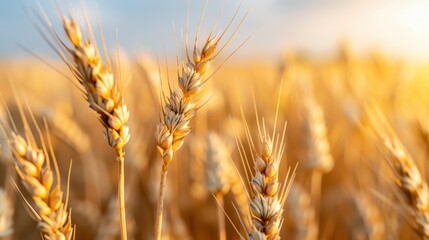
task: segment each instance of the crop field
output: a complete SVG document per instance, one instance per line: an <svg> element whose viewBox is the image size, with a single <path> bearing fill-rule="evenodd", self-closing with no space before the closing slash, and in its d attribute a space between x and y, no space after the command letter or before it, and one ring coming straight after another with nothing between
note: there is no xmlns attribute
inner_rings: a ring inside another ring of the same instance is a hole
<svg viewBox="0 0 429 240"><path fill-rule="evenodd" d="M193 8L194 1L183 1L185 11L171 30L173 38L164 41L173 51L150 52L128 56L121 43L103 35L103 11L94 12L77 2L72 9L67 1L41 1L43 6L33 3L34 11L29 13L36 39L41 39L52 55L21 45L27 56L15 58L0 57L0 239L44 239L49 240L88 239L107 240L122 239L213 239L290 240L337 239L429 239L429 191L427 183L429 148L429 61L415 61L384 52L382 48L362 51L353 47L354 38L340 42L330 54L316 57L287 45L268 59L251 55L240 55L252 41L246 23L255 10L235 0L225 4L226 11L212 7L210 0Z"/></svg>

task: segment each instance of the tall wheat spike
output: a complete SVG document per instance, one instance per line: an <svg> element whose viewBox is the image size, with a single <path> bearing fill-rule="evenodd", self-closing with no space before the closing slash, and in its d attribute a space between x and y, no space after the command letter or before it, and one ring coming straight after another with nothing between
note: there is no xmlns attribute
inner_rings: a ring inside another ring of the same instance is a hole
<svg viewBox="0 0 429 240"><path fill-rule="evenodd" d="M80 90L92 109L96 112L99 118L100 122L105 128L104 133L107 138L109 145L115 149L118 163L118 200L121 223L121 239L127 239L126 230L125 202L124 195L124 148L130 137L130 131L127 124L129 117L129 111L123 100L122 91L122 87L119 78L115 77L112 71L109 60L104 64L92 32L90 28L88 34L84 34L77 22L71 17L63 16L62 24L67 37L68 44L64 42L56 32L47 18L45 20L53 40L57 42L57 49L55 49L67 65L82 88Z"/></svg>
<svg viewBox="0 0 429 240"><path fill-rule="evenodd" d="M201 50L198 46L198 37L200 24L195 38L191 57L187 53L187 58L186 62L182 62L181 67L177 69L178 74L177 79L178 88L170 88L169 97L163 94L162 105L163 108L159 123L155 134L157 142L157 149L163 160L159 192L155 235L157 240L161 239L163 210L163 199L169 163L173 160L173 155L182 145L186 136L190 133L191 129L190 123L200 107L200 100L203 96L204 88L207 81L206 73L210 65L213 61L229 42L235 32L232 35L222 47L218 50L219 44L234 20L238 12L238 9L235 15L222 33L214 36L213 29L206 39ZM204 15L204 9L200 23Z"/></svg>

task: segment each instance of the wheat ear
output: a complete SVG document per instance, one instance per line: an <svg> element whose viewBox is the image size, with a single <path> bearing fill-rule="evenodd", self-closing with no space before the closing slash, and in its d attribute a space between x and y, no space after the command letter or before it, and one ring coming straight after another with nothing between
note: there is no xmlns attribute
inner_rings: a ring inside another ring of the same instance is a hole
<svg viewBox="0 0 429 240"><path fill-rule="evenodd" d="M163 200L169 163L173 160L173 155L182 145L186 136L190 133L191 129L190 122L200 107L198 103L202 97L205 84L208 79L204 79L210 64L224 48L229 41L218 50L218 46L236 16L235 14L226 29L219 35L213 35L213 30L206 39L202 48L198 49L198 31L194 43L192 57L187 54L187 61L182 63L181 70L178 69L177 83L180 88L170 89L170 93L168 97L164 95L162 114L156 131L157 149L163 160L159 192L156 220L156 240L161 238L163 208Z"/></svg>
<svg viewBox="0 0 429 240"><path fill-rule="evenodd" d="M311 171L310 175L311 185L311 196L312 204L315 209L315 222L320 222L317 220L320 216L320 209L322 189L322 181L323 175L331 171L334 166L334 161L330 151L330 146L327 135L327 129L325 123L323 110L319 103L316 100L312 90L311 82L309 82L309 87L305 103L304 104L306 115L305 125L307 130L308 135L306 145L307 143L307 160L305 163L307 168ZM316 228L315 234L318 234L318 229Z"/></svg>
<svg viewBox="0 0 429 240"><path fill-rule="evenodd" d="M412 226L423 239L429 239L429 191L427 183L422 177L420 172L416 164L399 139L389 124L387 120L378 108L374 108L373 111L369 111L369 115L372 125L372 129L375 136L380 142L385 150L387 150L387 161L394 173L394 181L399 191L403 194L405 201L402 201L412 216Z"/></svg>
<svg viewBox="0 0 429 240"><path fill-rule="evenodd" d="M323 173L327 173L331 171L334 167L334 163L333 158L330 153L330 145L328 141L326 127L325 123L323 110L321 106L317 103L315 99L311 97L305 102L305 106L307 117L306 127L310 136L307 141L307 145L309 149L307 165L309 169Z"/></svg>
<svg viewBox="0 0 429 240"><path fill-rule="evenodd" d="M282 189L279 189L280 185L278 178L281 156L283 149L279 150L275 150L272 140L266 135L261 137L261 148L259 153L255 155L254 161L255 167L255 173L251 181L252 187L252 196L250 204L250 208L252 215L252 221L254 229L249 236L259 236L259 234L255 234L255 231L262 232L267 240L280 239L280 231L283 220L283 207L292 182L293 174L290 180L287 176Z"/></svg>
<svg viewBox="0 0 429 240"><path fill-rule="evenodd" d="M61 189L60 174L47 129L49 153L42 137L41 131L34 120L34 123L39 135L42 148L39 148L24 114L21 109L21 116L25 131L25 135L20 135L14 125L13 129L9 129L3 124L2 130L7 137L15 163L15 167L22 184L31 197L31 201L21 194L28 206L33 216L38 223L38 228L41 232L44 239L57 240L68 240L73 239L75 227L71 224L71 216L68 207L68 191L65 198ZM55 171L52 170L51 163L53 163ZM45 120L46 130L47 125Z"/></svg>
<svg viewBox="0 0 429 240"><path fill-rule="evenodd" d="M88 102L90 107L97 113L101 123L105 128L104 132L107 138L109 145L115 149L118 163L118 202L120 211L121 239L127 239L126 230L125 202L124 195L124 148L130 137L130 132L127 123L129 116L129 112L123 100L122 91L119 80L113 75L110 64L103 63L91 30L86 37L81 29L73 18L63 16L63 25L69 44L66 44L56 33L47 20L48 25L54 40L58 42L59 47L58 52L70 69L81 86L82 94Z"/></svg>
<svg viewBox="0 0 429 240"><path fill-rule="evenodd" d="M259 151L258 151L252 138L250 129L243 115L243 120L249 145L251 149L251 158L253 162L254 170L254 174L250 174L251 170L248 161L248 157L245 152L241 140L237 141L241 158L245 167L245 172L247 177L251 177L249 189L247 193L250 199L249 207L251 212L250 223L251 228L248 232L248 239L255 240L263 239L274 240L280 239L280 232L283 221L283 208L288 194L295 176L295 171L291 172L290 168L283 182L279 182L279 172L281 160L285 149L285 141L286 123L284 126L282 134L278 134L274 131L272 136L268 136L264 122L262 126L257 121L259 136Z"/></svg>
<svg viewBox="0 0 429 240"><path fill-rule="evenodd" d="M206 42L202 51L198 51L195 45L194 50L194 58L182 66L182 71L178 77L178 82L180 89L171 90L170 95L166 100L162 115L161 121L158 125L156 130L157 148L163 160L161 175L156 225L156 240L161 238L163 202L163 192L165 185L169 165L173 158L173 153L182 146L184 138L188 135L191 130L190 122L196 113L198 107L197 102L200 94L203 89L205 83L202 78L213 58L218 42L215 38L209 37Z"/></svg>
<svg viewBox="0 0 429 240"><path fill-rule="evenodd" d="M318 214L321 197L322 179L323 175L331 171L334 166L334 161L330 151L330 145L328 141L326 125L325 124L324 113L322 108L315 98L313 90L312 79L305 78L302 84L305 100L304 99L305 121L305 126L308 136L306 140L307 150L307 159L305 163L307 168L311 171L311 193L313 204Z"/></svg>
<svg viewBox="0 0 429 240"><path fill-rule="evenodd" d="M100 56L99 51L91 38L85 39L80 28L73 19L64 17L63 20L63 26L69 40L73 47L66 49L69 54L73 58L73 62L68 63L76 78L83 88L82 91L91 108L98 114L100 121L105 128L105 135L107 136L108 142L116 151L119 162L124 160L124 148L130 137L129 127L127 125L129 114L127 107L123 102L122 91L119 80L114 77L110 66L104 64Z"/></svg>

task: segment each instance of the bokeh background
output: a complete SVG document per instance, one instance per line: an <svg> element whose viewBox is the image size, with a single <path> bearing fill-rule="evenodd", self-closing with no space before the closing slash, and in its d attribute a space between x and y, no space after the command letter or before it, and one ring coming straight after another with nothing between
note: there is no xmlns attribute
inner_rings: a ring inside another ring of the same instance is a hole
<svg viewBox="0 0 429 240"><path fill-rule="evenodd" d="M334 53L340 41L348 41L356 49L362 51L378 48L390 54L416 60L425 59L429 54L429 34L427 30L429 26L429 2L422 0L409 1L403 0L292 0L277 0L269 1L247 0L243 2L243 9L250 12L240 31L240 38L251 37L235 57L245 59L251 55L270 60L286 49L297 49L318 57ZM174 39L173 29L183 29L184 25L181 25L186 17L187 7L186 1L166 0L162 1L150 0L145 1L129 0L122 1L116 0L95 1L91 0L84 2L92 19L98 18L109 43L116 43L116 28L118 32L118 45L131 55L150 52L156 55L163 55L164 51L175 54L170 42ZM38 53L46 54L50 52L45 43L37 34L32 24L34 17L30 12L37 8L34 0L20 0L16 1L2 1L0 11L1 42L0 53L1 58L14 57L28 57L28 54L19 47L18 43ZM238 1L210 1L206 24L214 21L225 8L224 16L228 16L235 11ZM205 1L192 1L191 22L195 23L198 18ZM48 15L52 15L50 1L40 1L41 5L48 10ZM77 7L81 4L77 1L72 4Z"/></svg>

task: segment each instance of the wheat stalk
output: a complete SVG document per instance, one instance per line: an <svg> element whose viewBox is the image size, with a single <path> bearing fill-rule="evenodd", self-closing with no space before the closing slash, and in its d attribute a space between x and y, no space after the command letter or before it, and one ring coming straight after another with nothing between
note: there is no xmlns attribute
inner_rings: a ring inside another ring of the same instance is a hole
<svg viewBox="0 0 429 240"><path fill-rule="evenodd" d="M71 17L63 16L63 27L67 37L69 44L66 44L58 35L53 28L48 19L45 19L52 36L59 46L57 51L68 66L81 87L82 94L89 103L89 107L97 113L100 121L104 128L104 133L107 138L109 145L115 149L118 163L118 200L121 223L121 239L127 239L126 230L125 202L124 195L124 148L130 137L130 132L127 123L129 116L129 112L123 100L122 91L119 80L113 75L109 61L107 66L102 60L91 30L89 32L88 36L84 35L81 29L75 20Z"/></svg>
<svg viewBox="0 0 429 240"><path fill-rule="evenodd" d="M128 180L125 186L125 195L127 210L133 214L127 214L127 231L129 239L135 239L136 226L135 219L136 203L140 200L132 195L139 190L140 174L144 172L148 160L147 160L145 155L146 144L136 141L132 141L128 147L128 159L132 161L127 161L127 166L131 168L127 173L127 178ZM117 197L115 196L110 199L108 206L108 211L101 217L99 226L97 232L96 239L100 240L117 239L121 232L120 225L120 219L118 215L119 211L117 201Z"/></svg>
<svg viewBox="0 0 429 240"><path fill-rule="evenodd" d="M68 209L68 191L64 199L60 184L61 184L60 174L49 136L49 132L47 129L49 152L47 149L40 130L33 117L34 124L38 132L42 146L42 149L38 146L25 116L20 107L21 118L24 125L25 135L20 135L14 124L12 129L3 124L2 127L3 132L7 137L13 156L16 170L23 186L31 197L31 201L22 195L30 210L33 216L38 223L38 228L41 232L44 239L57 240L69 240L73 238L75 227L72 225L70 212ZM51 167L51 160L55 170L54 172ZM47 128L46 120L45 123Z"/></svg>
<svg viewBox="0 0 429 240"><path fill-rule="evenodd" d="M157 149L163 160L162 170L161 171L160 190L156 224L156 239L161 239L162 218L163 204L162 206L163 196L163 189L165 189L165 183L169 165L173 158L173 153L182 146L184 138L188 135L191 130L190 122L196 113L198 106L197 104L198 98L203 89L204 85L203 76L213 59L219 40L214 37L209 36L201 52L194 45L194 58L182 66L182 71L178 77L178 82L180 89L171 90L170 95L166 100L162 115L161 121L158 125L155 133L158 145Z"/></svg>
<svg viewBox="0 0 429 240"><path fill-rule="evenodd" d="M420 172L416 164L391 127L386 119L378 108L374 107L374 109L368 111L371 123L371 129L377 139L381 144L383 149L387 150L387 160L394 174L394 182L404 198L402 202L410 213L413 220L411 225L422 238L429 239L429 191L427 183L422 177Z"/></svg>
<svg viewBox="0 0 429 240"><path fill-rule="evenodd" d="M204 79L210 64L218 55L222 51L234 34L234 32L225 45L218 51L218 47L220 42L231 25L237 14L238 10L229 24L220 35L214 35L212 30L206 39L201 49L197 47L198 41L199 27L195 39L191 58L187 53L187 61L182 63L180 69L178 69L177 83L180 88L170 89L169 97L164 95L162 114L156 131L157 149L163 160L159 192L156 220L156 239L159 240L161 237L163 209L163 200L169 163L173 160L173 155L183 144L185 137L190 133L191 129L190 122L196 114L199 107L199 101L202 97L205 85L208 79ZM203 13L201 20L205 14Z"/></svg>

